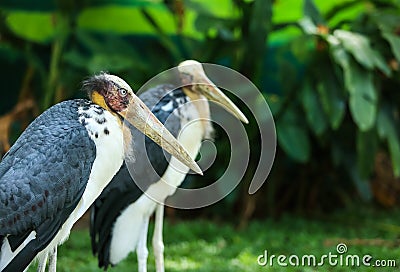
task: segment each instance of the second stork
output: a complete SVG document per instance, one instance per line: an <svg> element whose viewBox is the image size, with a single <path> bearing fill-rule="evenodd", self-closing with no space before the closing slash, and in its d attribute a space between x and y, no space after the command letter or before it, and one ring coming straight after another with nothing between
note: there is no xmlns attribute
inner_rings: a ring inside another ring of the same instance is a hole
<svg viewBox="0 0 400 272"><path fill-rule="evenodd" d="M155 229L152 239L157 271L164 271L164 248L162 236L164 202L166 198L174 193L177 187L181 185L189 169L177 169L174 165L174 158L169 161L165 160L161 149L146 139L145 145L136 147L134 156L141 159L148 154L151 166L143 159L133 161L135 171L129 172L125 163L120 170L92 207L90 232L93 252L98 255L100 267L106 268L110 265L116 265L130 253L136 250L138 259L139 271L146 271L148 251L146 245L149 219L155 210ZM192 158L195 158L199 151L202 140L210 136L212 129L208 100L216 102L225 108L244 123L249 123L244 115L223 92L218 89L206 76L201 64L192 60L181 63L178 68L183 87L175 89L168 85L160 85L145 92L140 97L155 115L186 149ZM131 130L134 137L139 133L135 130Z"/></svg>

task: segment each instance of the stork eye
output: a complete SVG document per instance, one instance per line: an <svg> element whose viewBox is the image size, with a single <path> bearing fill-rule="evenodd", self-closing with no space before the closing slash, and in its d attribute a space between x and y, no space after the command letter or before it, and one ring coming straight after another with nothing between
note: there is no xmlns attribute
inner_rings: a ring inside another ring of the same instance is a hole
<svg viewBox="0 0 400 272"><path fill-rule="evenodd" d="M128 93L129 92L125 89L124 88L120 88L119 90L119 94L121 97L125 97Z"/></svg>

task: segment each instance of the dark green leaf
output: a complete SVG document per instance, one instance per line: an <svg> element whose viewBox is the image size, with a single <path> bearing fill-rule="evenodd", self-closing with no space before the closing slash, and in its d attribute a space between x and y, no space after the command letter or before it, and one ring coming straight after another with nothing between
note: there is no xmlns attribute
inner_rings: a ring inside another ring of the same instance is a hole
<svg viewBox="0 0 400 272"><path fill-rule="evenodd" d="M388 144L391 157L392 161L393 170L395 177L400 177L400 142L397 133L394 135L389 135L388 140Z"/></svg>
<svg viewBox="0 0 400 272"><path fill-rule="evenodd" d="M389 43L391 47L393 54L396 58L399 63L400 61L400 37L396 35L389 33L384 33L383 36Z"/></svg>
<svg viewBox="0 0 400 272"><path fill-rule="evenodd" d="M378 146L378 139L377 134L375 130L371 130L364 132L358 130L356 143L357 145L357 164L360 174L362 178L368 178L372 172L374 165L375 156Z"/></svg>
<svg viewBox="0 0 400 272"><path fill-rule="evenodd" d="M377 128L379 137L383 140L388 138L389 135L394 134L396 130L394 125L394 121L390 113L390 110L388 106L386 106L380 108L377 118Z"/></svg>
<svg viewBox="0 0 400 272"><path fill-rule="evenodd" d="M377 105L377 95L373 80L372 73L363 69L356 63L352 62L347 58L347 54L338 47L333 53L334 58L342 67L344 71L345 86L350 95L350 111L355 122L361 131L365 131L370 129L375 124Z"/></svg>
<svg viewBox="0 0 400 272"><path fill-rule="evenodd" d="M282 119L279 120L276 125L277 132L278 142L280 146L290 157L299 162L308 162L310 155L310 146L309 137L306 129L304 125L301 125L298 119L299 113L294 110L289 108L285 113Z"/></svg>
<svg viewBox="0 0 400 272"><path fill-rule="evenodd" d="M380 110L377 119L377 124L378 134L381 139L386 139L388 143L389 151L391 156L394 173L396 177L400 177L400 149L399 134L396 128L398 127L393 116L388 108L385 107Z"/></svg>
<svg viewBox="0 0 400 272"><path fill-rule="evenodd" d="M387 75L390 75L390 69L379 52L371 48L369 39L365 36L360 34L348 31L342 30L335 30L333 34L341 43L346 50L352 54L357 61L367 69L372 69L376 67L378 68Z"/></svg>
<svg viewBox="0 0 400 272"><path fill-rule="evenodd" d="M335 77L332 71L322 71L321 80L317 85L317 89L320 96L322 106L330 122L332 129L338 129L343 119L345 114L346 104L346 98L343 92L343 88Z"/></svg>
<svg viewBox="0 0 400 272"><path fill-rule="evenodd" d="M308 124L316 135L320 135L326 131L328 125L322 107L318 98L318 94L316 89L313 89L309 82L306 82L303 87L301 94L301 99L303 108L306 114Z"/></svg>
<svg viewBox="0 0 400 272"><path fill-rule="evenodd" d="M375 50L373 50L374 54L373 53L372 57L374 60L375 66L380 70L387 76L390 77L392 72L389 66L381 54L381 53Z"/></svg>
<svg viewBox="0 0 400 272"><path fill-rule="evenodd" d="M350 93L350 110L353 117L360 130L365 131L370 129L374 125L376 117L377 103L377 97L375 87L373 81L372 74L369 72L361 72L361 69L354 65L351 74L351 82L346 83L348 89Z"/></svg>
<svg viewBox="0 0 400 272"><path fill-rule="evenodd" d="M349 173L351 178L357 189L362 198L366 200L371 200L372 196L370 185L367 179L362 178L356 168L358 168L354 165L349 164L351 165L348 168Z"/></svg>
<svg viewBox="0 0 400 272"><path fill-rule="evenodd" d="M393 33L397 30L400 19L400 14L398 10L392 9L379 9L381 10L377 10L371 14L371 17L375 22L383 33Z"/></svg>

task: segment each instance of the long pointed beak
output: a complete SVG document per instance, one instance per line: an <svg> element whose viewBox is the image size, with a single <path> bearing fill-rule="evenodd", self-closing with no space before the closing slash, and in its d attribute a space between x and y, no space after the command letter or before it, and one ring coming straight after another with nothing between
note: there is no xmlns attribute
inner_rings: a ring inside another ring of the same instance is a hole
<svg viewBox="0 0 400 272"><path fill-rule="evenodd" d="M235 104L213 83L206 75L202 66L199 62L193 60L189 60L181 63L178 68L181 73L181 78L184 84L190 86L190 88L195 88L195 90L203 95L208 99L212 101L216 102L220 104L228 111L237 118L243 122L247 124L249 123L247 118L245 116Z"/></svg>
<svg viewBox="0 0 400 272"><path fill-rule="evenodd" d="M148 108L138 97L134 96L131 100L128 108L129 109L118 113L127 121L151 139L157 144L173 156L197 173L202 175L203 174L200 168L187 152L186 150L176 139L164 126L153 114Z"/></svg>

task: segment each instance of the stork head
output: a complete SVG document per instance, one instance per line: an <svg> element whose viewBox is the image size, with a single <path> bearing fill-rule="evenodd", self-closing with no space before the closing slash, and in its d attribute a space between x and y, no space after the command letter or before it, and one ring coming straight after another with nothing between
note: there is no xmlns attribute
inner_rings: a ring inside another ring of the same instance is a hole
<svg viewBox="0 0 400 272"><path fill-rule="evenodd" d="M87 91L89 96L92 101L110 112L121 120L125 120L147 136L169 153L197 173L202 174L201 170L184 148L152 113L148 108L133 92L130 86L123 80L116 76L105 73L101 73L88 79L83 82L83 90Z"/></svg>
<svg viewBox="0 0 400 272"><path fill-rule="evenodd" d="M179 73L183 84L185 85L184 90L201 94L211 101L216 102L220 104L231 113L236 117L243 122L247 124L249 122L245 116L233 102L206 76L202 64L194 60L187 60L180 63L178 67Z"/></svg>
<svg viewBox="0 0 400 272"><path fill-rule="evenodd" d="M131 88L125 81L120 78L116 76L105 73L101 73L92 77L88 79L83 82L83 88L88 94L92 101L113 113L116 114L125 110L129 107L129 103L133 98L135 96Z"/></svg>

